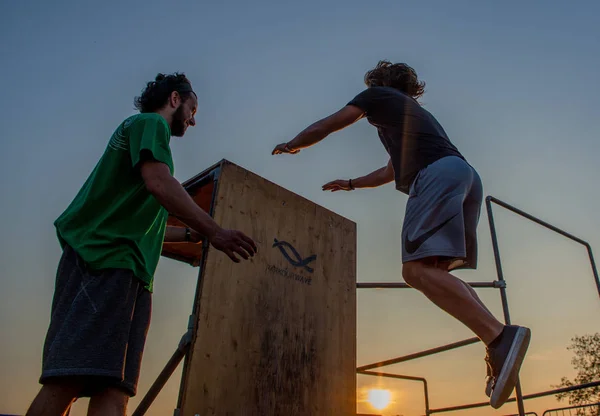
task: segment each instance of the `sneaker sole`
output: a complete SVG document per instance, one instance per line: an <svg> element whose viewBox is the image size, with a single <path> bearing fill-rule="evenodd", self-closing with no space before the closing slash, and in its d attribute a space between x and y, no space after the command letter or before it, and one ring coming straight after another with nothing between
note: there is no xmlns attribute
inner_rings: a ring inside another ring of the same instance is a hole
<svg viewBox="0 0 600 416"><path fill-rule="evenodd" d="M531 329L521 327L518 329L506 360L495 383L490 400L491 406L496 409L500 408L509 398L517 382L519 372L529 345L531 334Z"/></svg>

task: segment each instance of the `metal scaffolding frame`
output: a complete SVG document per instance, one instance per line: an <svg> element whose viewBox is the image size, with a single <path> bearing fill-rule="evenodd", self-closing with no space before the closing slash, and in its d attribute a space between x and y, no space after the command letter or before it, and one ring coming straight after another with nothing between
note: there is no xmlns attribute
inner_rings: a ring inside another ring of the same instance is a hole
<svg viewBox="0 0 600 416"><path fill-rule="evenodd" d="M575 416L582 415L577 411L585 408L584 413L585 413L587 409L591 409L595 407L596 409L600 411L600 402L594 403L581 405L577 405L566 407L551 409L545 411L542 416ZM574 415L572 412L574 409L576 412ZM569 411L568 415L564 411ZM560 411L560 415L559 414Z"/></svg>
<svg viewBox="0 0 600 416"><path fill-rule="evenodd" d="M587 248L588 253L599 296L600 296L600 281L594 260L591 247L587 242L489 195L485 200L488 216L498 280L490 282L475 282L467 283L474 288L494 288L500 290L505 323L510 324L510 317L506 289L506 283L503 275L491 204L494 203L519 215L583 245ZM488 406L487 402L469 404L435 409L431 409L429 405L430 396L426 378L387 373L371 370L419 358L458 348L480 342L477 337L464 340L412 354L358 367L357 374L392 378L419 382L423 383L425 411L427 416L437 413L449 412ZM188 330L182 337L178 347L131 416L140 416L144 415L181 362L185 361L182 377L186 370L194 327L197 301L188 324ZM571 391L600 386L600 380L594 382L538 393L523 396L519 382L516 388L516 397L510 398L508 402L517 402L520 416L526 416L523 401L526 400ZM217 182L219 175L219 170L214 167L189 180L187 185L194 186L212 181ZM402 289L411 288L406 283L357 283L357 289ZM180 407L182 390L180 389L177 408L175 413L177 416ZM200 277L204 266L204 254L199 273ZM196 293L196 300L199 295L198 287Z"/></svg>
<svg viewBox="0 0 600 416"><path fill-rule="evenodd" d="M529 412L524 415L526 416L537 416L539 415L535 412ZM504 415L507 416L520 416L517 414L512 414L510 415Z"/></svg>
<svg viewBox="0 0 600 416"><path fill-rule="evenodd" d="M600 282L591 247L589 243L517 208L492 196L487 196L485 200L493 248L497 276L497 280L490 282L479 282L467 283L474 288L496 288L500 290L504 319L506 324L511 324L509 308L506 290L506 283L503 272L492 208L493 203L536 223L586 247L599 296L600 296ZM413 354L412 354L358 367L357 374L384 377L422 382L424 387L425 416L429 416L436 413L449 412L489 406L488 402L477 403L434 409L429 408L429 400L430 396L426 378L380 372L370 370L447 351L480 342L479 338L471 338ZM593 382L523 396L519 379L517 382L515 390L516 395L506 402L517 402L519 416L525 416L524 400L537 398L571 391L600 386L600 380ZM357 289L400 289L411 288L407 283L357 283Z"/></svg>

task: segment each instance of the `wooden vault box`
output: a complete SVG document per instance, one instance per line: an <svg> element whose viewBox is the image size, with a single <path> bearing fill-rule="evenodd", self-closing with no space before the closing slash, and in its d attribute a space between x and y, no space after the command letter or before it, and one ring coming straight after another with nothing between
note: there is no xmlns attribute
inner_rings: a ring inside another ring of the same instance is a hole
<svg viewBox="0 0 600 416"><path fill-rule="evenodd" d="M223 227L241 230L257 242L260 250L252 260L234 263L223 253L213 248L191 243L164 244L163 255L201 267L193 315L194 324L191 348L185 360L178 407L182 416L232 415L281 416L356 415L356 224L233 163L224 160L183 184L195 201ZM178 220L171 218L170 224L180 224Z"/></svg>

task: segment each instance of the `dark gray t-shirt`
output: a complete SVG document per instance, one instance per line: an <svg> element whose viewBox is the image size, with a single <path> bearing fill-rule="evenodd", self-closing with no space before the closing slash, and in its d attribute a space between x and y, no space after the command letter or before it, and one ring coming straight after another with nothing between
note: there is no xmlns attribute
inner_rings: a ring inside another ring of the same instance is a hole
<svg viewBox="0 0 600 416"><path fill-rule="evenodd" d="M370 87L360 93L347 104L356 106L365 111L369 123L376 127L381 141L390 156L395 173L396 188L402 192L408 194L410 186L420 170L439 159L446 156L457 156L464 159L460 152L450 141L444 130L432 114L419 105L415 99L394 88L388 87Z"/></svg>

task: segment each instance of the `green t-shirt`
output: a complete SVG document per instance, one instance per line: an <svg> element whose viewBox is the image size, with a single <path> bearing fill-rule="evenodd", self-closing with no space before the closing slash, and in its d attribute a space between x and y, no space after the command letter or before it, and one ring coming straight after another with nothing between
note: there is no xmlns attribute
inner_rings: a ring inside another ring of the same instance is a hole
<svg viewBox="0 0 600 416"><path fill-rule="evenodd" d="M168 213L145 187L138 165L144 151L150 152L153 158L168 165L172 175L174 170L171 152L169 145L171 134L169 125L163 117L156 113L145 113L132 116L123 121L114 132L102 157L72 202L54 223L61 246L68 244L94 269L111 268L124 268L132 270L137 277L142 280L149 291L153 289L153 278L161 253Z"/></svg>

